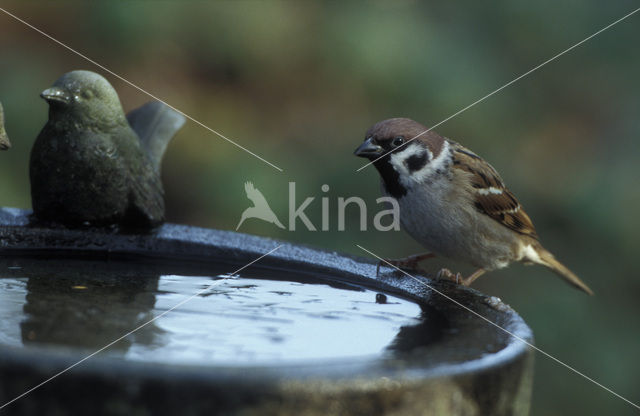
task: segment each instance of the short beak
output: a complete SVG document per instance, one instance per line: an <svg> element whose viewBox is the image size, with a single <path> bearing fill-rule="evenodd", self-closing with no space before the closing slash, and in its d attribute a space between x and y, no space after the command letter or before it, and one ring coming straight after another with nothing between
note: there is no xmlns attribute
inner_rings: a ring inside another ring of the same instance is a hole
<svg viewBox="0 0 640 416"><path fill-rule="evenodd" d="M0 134L0 150L6 150L10 149L11 145L7 137L2 134Z"/></svg>
<svg viewBox="0 0 640 416"><path fill-rule="evenodd" d="M382 155L383 151L382 147L374 143L372 138L369 138L364 142L355 150L354 155L367 158L369 157Z"/></svg>
<svg viewBox="0 0 640 416"><path fill-rule="evenodd" d="M57 87L52 87L43 91L43 92L39 95L49 103L56 102L67 104L71 101L70 95L65 91Z"/></svg>

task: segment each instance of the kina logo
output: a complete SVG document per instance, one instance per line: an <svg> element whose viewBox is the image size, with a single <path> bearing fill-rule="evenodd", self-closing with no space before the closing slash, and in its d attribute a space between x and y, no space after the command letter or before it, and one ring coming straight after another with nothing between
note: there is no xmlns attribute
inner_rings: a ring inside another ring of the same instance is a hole
<svg viewBox="0 0 640 416"><path fill-rule="evenodd" d="M244 221L250 218L256 218L274 224L284 230L284 225L280 222L268 203L263 194L250 182L245 182L245 190L247 197L253 204L253 206L246 209L242 213L241 218L236 228L236 232Z"/></svg>

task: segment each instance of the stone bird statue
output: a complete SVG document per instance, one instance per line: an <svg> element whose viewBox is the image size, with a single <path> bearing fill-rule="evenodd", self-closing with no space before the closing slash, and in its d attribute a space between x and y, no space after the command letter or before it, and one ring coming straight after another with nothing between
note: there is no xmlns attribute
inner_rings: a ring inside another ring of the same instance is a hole
<svg viewBox="0 0 640 416"><path fill-rule="evenodd" d="M8 150L11 146L11 144L5 130L4 125L4 112L2 104L0 102L0 150Z"/></svg>
<svg viewBox="0 0 640 416"><path fill-rule="evenodd" d="M184 117L159 102L150 102L133 111L126 118L116 91L104 77L89 71L72 71L61 76L52 86L40 94L49 103L49 119L37 138L31 151L30 174L32 203L35 217L40 221L60 223L69 226L117 226L136 229L149 229L164 222L164 192L160 177L160 165L166 145L184 123Z"/></svg>

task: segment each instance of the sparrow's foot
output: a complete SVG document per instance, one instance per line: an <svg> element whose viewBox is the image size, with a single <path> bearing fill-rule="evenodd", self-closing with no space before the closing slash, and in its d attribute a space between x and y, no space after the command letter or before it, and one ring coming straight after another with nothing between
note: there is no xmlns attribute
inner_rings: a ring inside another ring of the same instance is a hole
<svg viewBox="0 0 640 416"><path fill-rule="evenodd" d="M444 279L449 280L461 285L468 286L480 276L486 272L484 269L479 269L472 274L464 279L461 273L452 273L449 269L443 268L437 274L437 279Z"/></svg>
<svg viewBox="0 0 640 416"><path fill-rule="evenodd" d="M423 273L425 272L418 267L418 263L424 260L435 257L435 254L431 253L423 253L409 256L401 259L387 259L379 261L377 267L376 272L376 276L380 275L379 274L380 266L394 266L400 269L404 269Z"/></svg>
<svg viewBox="0 0 640 416"><path fill-rule="evenodd" d="M461 274L462 273L455 273L455 274L450 270L446 268L442 268L436 275L436 278L439 279L449 280L456 283L456 284L460 284L460 283L464 284L464 280Z"/></svg>

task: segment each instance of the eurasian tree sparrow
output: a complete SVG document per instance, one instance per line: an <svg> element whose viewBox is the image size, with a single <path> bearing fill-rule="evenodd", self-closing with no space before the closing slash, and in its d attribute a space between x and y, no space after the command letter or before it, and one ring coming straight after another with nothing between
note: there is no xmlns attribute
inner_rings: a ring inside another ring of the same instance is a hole
<svg viewBox="0 0 640 416"><path fill-rule="evenodd" d="M469 263L479 269L461 281L468 286L486 271L503 268L516 260L528 264L540 264L550 269L574 286L592 295L591 289L541 245L531 220L513 194L504 184L496 170L479 156L457 143L427 129L424 125L404 117L380 121L367 131L364 143L356 149L355 155L369 159L380 173L384 193L398 200L400 208L400 221L404 229L431 252L392 262L401 267L415 268L419 261L436 255Z"/></svg>

